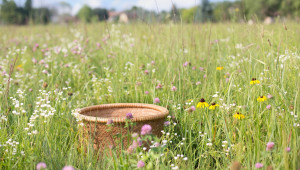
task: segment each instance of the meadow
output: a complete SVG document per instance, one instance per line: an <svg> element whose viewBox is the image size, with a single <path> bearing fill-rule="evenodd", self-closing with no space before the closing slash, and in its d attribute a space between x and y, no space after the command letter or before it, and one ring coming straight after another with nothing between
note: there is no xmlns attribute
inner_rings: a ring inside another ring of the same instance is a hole
<svg viewBox="0 0 300 170"><path fill-rule="evenodd" d="M257 168L268 169L300 169L299 111L300 71L300 24L291 22L268 25L258 24L253 25L228 23L216 24L130 24L126 25L110 24L26 26L1 26L0 31L0 94L1 98L0 123L0 169L36 169L44 166L43 161L48 169L61 169L68 165L78 169L134 169L138 168L151 169L253 169ZM76 109L92 105L125 102L158 104L169 109L170 115L166 119L162 137L153 139L157 146L148 151L139 146L134 153L124 150L118 157L116 151L112 150L112 156L98 156L105 153L99 152L90 147L86 153L79 141L81 125L76 121Z"/></svg>

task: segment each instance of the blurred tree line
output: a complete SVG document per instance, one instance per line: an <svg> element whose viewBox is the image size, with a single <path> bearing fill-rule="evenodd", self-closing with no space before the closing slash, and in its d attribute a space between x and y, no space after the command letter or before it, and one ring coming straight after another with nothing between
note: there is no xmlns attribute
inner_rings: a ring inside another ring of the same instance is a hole
<svg viewBox="0 0 300 170"><path fill-rule="evenodd" d="M14 1L12 0L2 0L0 18L1 22L5 24L26 24L30 22L32 22L38 24L45 24L49 22L51 18L51 11L47 8L32 8L32 0L26 0L24 7L18 7Z"/></svg>
<svg viewBox="0 0 300 170"><path fill-rule="evenodd" d="M300 16L300 0L243 0L216 2L212 3L208 0L201 0L200 4L191 8L185 9L178 9L174 4L169 11L163 11L159 12L151 11L138 7L132 7L131 9L123 11L128 17L130 22L138 21L149 22L182 22L186 23L209 22L221 22L226 21L239 22L252 19L253 20L262 20L267 17L272 17L274 18L279 16L282 18L295 19L299 20ZM5 24L26 24L30 23L37 24L46 24L55 18L56 13L55 9L45 8L47 7L37 8L32 8L32 0L26 0L25 5L19 8L13 0L2 0L0 11L0 23ZM65 20L77 21L78 19L83 22L96 22L106 20L110 17L109 14L114 12L103 8L92 8L84 4L75 17L65 13L64 16L68 18Z"/></svg>

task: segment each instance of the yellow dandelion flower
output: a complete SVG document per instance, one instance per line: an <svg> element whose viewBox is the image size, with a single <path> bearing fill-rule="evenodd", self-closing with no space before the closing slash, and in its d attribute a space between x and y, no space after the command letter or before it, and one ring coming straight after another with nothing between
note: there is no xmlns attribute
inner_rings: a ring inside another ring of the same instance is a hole
<svg viewBox="0 0 300 170"><path fill-rule="evenodd" d="M260 84L260 81L255 78L252 78L251 82L250 80L250 84Z"/></svg>
<svg viewBox="0 0 300 170"><path fill-rule="evenodd" d="M220 66L215 69L217 70L221 70L225 67Z"/></svg>
<svg viewBox="0 0 300 170"><path fill-rule="evenodd" d="M246 117L241 113L237 112L232 116L235 118L241 120L239 119L244 119Z"/></svg>
<svg viewBox="0 0 300 170"><path fill-rule="evenodd" d="M258 102L263 102L267 100L266 96L259 96L257 99Z"/></svg>
<svg viewBox="0 0 300 170"><path fill-rule="evenodd" d="M215 110L215 108L219 106L218 104L214 103L212 103L210 107L209 105L209 109L211 110Z"/></svg>
<svg viewBox="0 0 300 170"><path fill-rule="evenodd" d="M205 101L202 97L200 101L197 105L197 108L202 108L209 107L209 104L206 102Z"/></svg>

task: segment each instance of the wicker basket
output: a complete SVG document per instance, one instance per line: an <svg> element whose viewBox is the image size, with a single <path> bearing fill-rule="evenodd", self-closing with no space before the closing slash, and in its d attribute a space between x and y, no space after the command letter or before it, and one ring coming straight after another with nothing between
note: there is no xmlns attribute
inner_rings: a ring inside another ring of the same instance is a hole
<svg viewBox="0 0 300 170"><path fill-rule="evenodd" d="M161 130L163 130L164 120L169 113L167 109L163 107L150 104L130 103L118 103L116 104L106 104L87 107L80 109L78 117L84 124L83 128L81 142L87 142L92 141L94 145L94 149L99 150L103 150L108 147L118 145L121 149L121 143L123 144L123 148L127 149L128 145L128 141L126 136L128 135L128 128L125 128L126 116L127 113L132 113L133 117L130 122L135 122L135 126L130 130L130 134L131 133L135 132L140 134L141 128L144 124L148 124L152 126L152 134L159 136L161 136ZM118 136L122 136L122 142L118 143L112 138L117 134L121 134ZM113 126L109 127L106 125L108 120L113 120Z"/></svg>

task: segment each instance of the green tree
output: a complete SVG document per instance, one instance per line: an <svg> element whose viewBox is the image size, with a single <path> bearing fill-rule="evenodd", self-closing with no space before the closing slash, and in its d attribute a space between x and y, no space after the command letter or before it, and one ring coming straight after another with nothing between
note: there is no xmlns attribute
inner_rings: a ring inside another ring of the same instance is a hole
<svg viewBox="0 0 300 170"><path fill-rule="evenodd" d="M51 11L47 8L36 8L32 10L33 14L33 20L35 24L46 24L50 22L51 18Z"/></svg>
<svg viewBox="0 0 300 170"><path fill-rule="evenodd" d="M196 7L193 7L189 9L185 9L181 10L181 16L183 21L187 23L193 23L195 21L195 17L198 9L198 6L194 6Z"/></svg>
<svg viewBox="0 0 300 170"><path fill-rule="evenodd" d="M91 19L93 15L92 10L89 6L85 5L79 10L79 11L77 15L81 21L86 22L91 22Z"/></svg>
<svg viewBox="0 0 300 170"><path fill-rule="evenodd" d="M176 6L176 5L173 4L172 6L171 13L170 13L172 21L175 23L179 21L180 19L180 13Z"/></svg>
<svg viewBox="0 0 300 170"><path fill-rule="evenodd" d="M108 11L106 9L102 8L96 8L92 10L92 14L93 16L97 16L99 21L106 20L108 19Z"/></svg>
<svg viewBox="0 0 300 170"><path fill-rule="evenodd" d="M11 1L3 0L1 7L1 16L0 14L2 22L6 23L7 24L16 24L18 20L17 17L17 7L14 1Z"/></svg>
<svg viewBox="0 0 300 170"><path fill-rule="evenodd" d="M202 22L211 21L212 21L213 11L212 7L209 1L210 0L202 0L202 7L201 11L202 15L201 14L202 18Z"/></svg>

